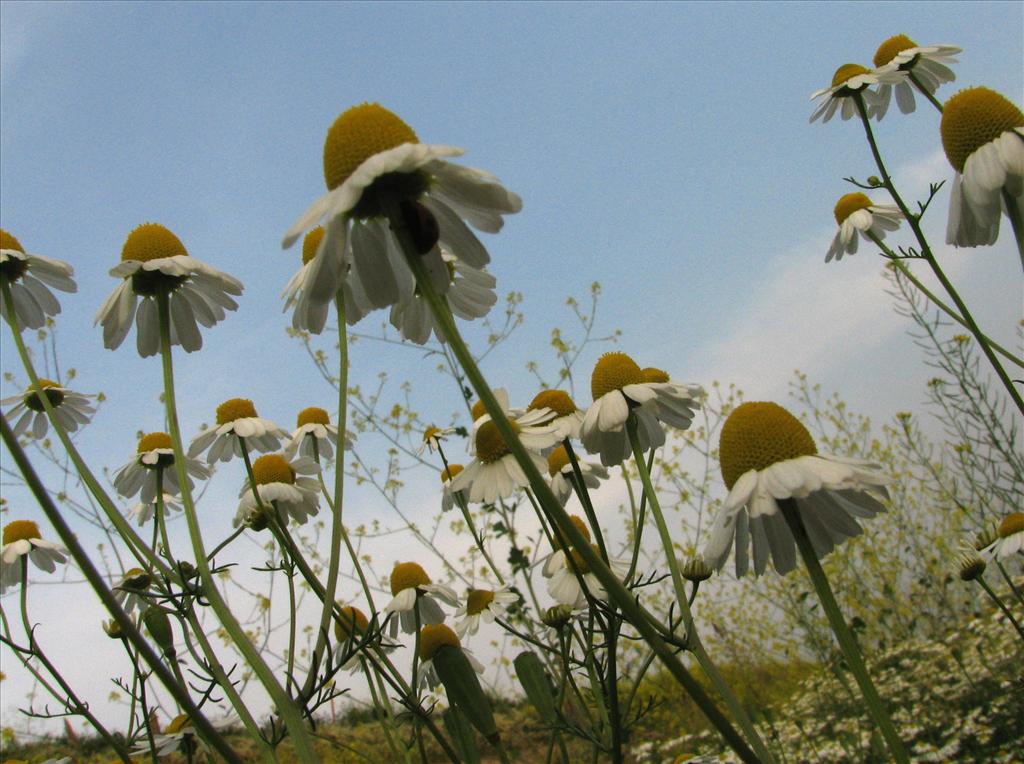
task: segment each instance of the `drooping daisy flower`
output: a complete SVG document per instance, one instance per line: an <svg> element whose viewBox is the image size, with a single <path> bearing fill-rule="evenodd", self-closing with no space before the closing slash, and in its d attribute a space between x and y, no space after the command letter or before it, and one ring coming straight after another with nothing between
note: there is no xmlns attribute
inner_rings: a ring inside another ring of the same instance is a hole
<svg viewBox="0 0 1024 764"><path fill-rule="evenodd" d="M660 421L682 430L687 428L692 420L702 390L699 386L671 382L667 374L659 369L641 369L628 355L619 352L605 353L595 365L591 381L593 403L587 411L581 430L582 442L589 453L599 453L603 466L614 466L623 462L632 452L626 425L630 412L636 415L638 438L643 451L664 445L665 437Z"/></svg>
<svg viewBox="0 0 1024 764"><path fill-rule="evenodd" d="M893 91L901 113L908 114L915 110L914 87L910 75L929 93L934 94L940 84L955 81L955 74L946 64L958 63L955 55L962 51L959 47L948 45L920 46L905 35L901 34L889 38L879 46L873 60L875 67L882 70L906 72L909 76L896 83L883 82L878 85L874 116L879 120L886 114Z"/></svg>
<svg viewBox="0 0 1024 764"><path fill-rule="evenodd" d="M180 751L191 760L200 748L206 749L206 745L196 733L194 724L187 714L181 714L173 719L162 731L153 735L153 743L157 757L164 757ZM150 751L149 739L144 736L142 741L131 752L132 756L149 755Z"/></svg>
<svg viewBox="0 0 1024 764"><path fill-rule="evenodd" d="M190 445L188 457L195 458L208 449L207 463L212 464L217 461L228 461L233 457L241 457L242 453L240 439L244 439L247 448L264 453L280 449L280 441L290 439L289 434L269 420L258 417L253 402L248 399L233 398L223 402L216 409L216 427L207 429L194 438Z"/></svg>
<svg viewBox="0 0 1024 764"><path fill-rule="evenodd" d="M152 577L145 571L139 568L132 568L125 572L120 582L111 589L115 599L125 612L129 614L135 610L144 611L151 603L146 596L152 584Z"/></svg>
<svg viewBox="0 0 1024 764"><path fill-rule="evenodd" d="M563 507L572 494L575 475L571 461L565 446L559 445L551 451L547 458L551 489ZM601 480L608 479L608 472L606 468L600 465L577 459L585 487L592 490L599 488Z"/></svg>
<svg viewBox="0 0 1024 764"><path fill-rule="evenodd" d="M341 606L340 613L335 614L334 623L334 631L337 641L341 643L366 633L369 626L368 618L362 610L354 606Z"/></svg>
<svg viewBox="0 0 1024 764"><path fill-rule="evenodd" d="M146 223L133 230L127 238L122 251L121 263L110 271L110 275L123 280L101 307L94 321L103 325L104 347L111 349L118 348L129 332L136 317L137 298L142 298L137 317L137 350L143 358L159 352L159 318L156 298L158 294L168 294L170 310L170 343L191 352L201 349L202 341L199 325L207 328L224 319L226 310L235 310L238 304L230 297L242 294L243 286L238 280L189 256L183 244L169 229L154 223Z"/></svg>
<svg viewBox="0 0 1024 764"><path fill-rule="evenodd" d="M39 383L54 412L58 422L66 432L75 432L79 426L88 423L95 410L89 401L93 396L75 392L49 379L39 378ZM48 431L48 419L43 402L31 384L22 394L4 399L0 404L5 405L16 404L4 415L14 423L12 429L15 435L19 437L31 429L32 436L36 439L42 439Z"/></svg>
<svg viewBox="0 0 1024 764"><path fill-rule="evenodd" d="M119 470L114 476L114 486L120 495L126 498L131 498L138 494L142 503L151 504L156 501L158 478L163 492L176 497L180 492L172 442L168 434L160 432L145 434L139 441L136 456ZM189 490L195 487L191 477L201 480L209 479L210 471L197 460L186 457L186 471L189 478Z"/></svg>
<svg viewBox="0 0 1024 764"><path fill-rule="evenodd" d="M1024 552L1024 512L1015 512L1008 515L1003 519L998 527L996 541L984 550L990 558L1005 559Z"/></svg>
<svg viewBox="0 0 1024 764"><path fill-rule="evenodd" d="M966 546L961 548L954 561L954 568L963 581L977 580L983 575L987 565L986 559L970 546Z"/></svg>
<svg viewBox="0 0 1024 764"><path fill-rule="evenodd" d="M464 470L464 465L453 463L441 471L442 491L442 511L446 512L450 510L455 506L457 493L462 495L464 501L468 501L468 497L464 490L457 492L452 490L452 483L455 477Z"/></svg>
<svg viewBox="0 0 1024 764"><path fill-rule="evenodd" d="M827 122L839 111L842 119L847 120L858 114L856 103L857 93L863 100L867 116L871 117L877 107L878 95L869 86L883 83L894 84L906 79L906 74L898 70L882 71L878 70L872 71L860 65L851 63L840 66L834 74L831 86L815 91L811 96L811 101L822 98L822 102L818 105L809 120L812 123L821 118L823 123Z"/></svg>
<svg viewBox="0 0 1024 764"><path fill-rule="evenodd" d="M818 453L813 437L799 420L782 407L770 402L747 402L733 410L720 434L720 465L729 493L715 519L702 555L708 563L719 569L724 565L735 539L737 577L746 574L748 567L748 549L752 544L754 574L764 573L770 555L776 572L786 574L796 567L795 540L776 502L781 499L793 499L818 559L822 558L843 542L863 532L857 518L870 518L886 510L880 500L887 498L887 477L878 471L878 465L861 460Z"/></svg>
<svg viewBox="0 0 1024 764"><path fill-rule="evenodd" d="M474 440L475 457L458 475L454 476L451 487L453 491L467 490L470 502L493 503L500 499L509 497L517 489L528 485L529 481L493 421L488 419L476 428ZM545 409L538 411L529 411L517 418L509 420L513 430L540 472L547 466L539 451L557 443L558 436L546 423L550 418L550 410Z"/></svg>
<svg viewBox="0 0 1024 764"><path fill-rule="evenodd" d="M828 250L825 262L830 262L833 258L840 261L845 254L855 254L858 249L858 235L869 242L868 233L884 240L886 232L898 229L903 216L896 205L877 205L865 194L858 192L842 195L834 207L834 215L839 228Z"/></svg>
<svg viewBox="0 0 1024 764"><path fill-rule="evenodd" d="M561 441L567 438L579 439L584 417L584 412L577 408L575 403L567 393L561 390L551 389L542 391L536 395L527 408L531 411L547 409L554 413L549 423Z"/></svg>
<svg viewBox="0 0 1024 764"><path fill-rule="evenodd" d="M3 548L0 552L0 594L9 587L20 585L22 581L22 559L26 554L38 569L48 573L55 572L56 564L66 562L65 554L67 550L60 544L44 540L36 523L28 520L15 520L5 526L2 535Z"/></svg>
<svg viewBox="0 0 1024 764"><path fill-rule="evenodd" d="M336 425L331 424L327 411L321 408L311 407L301 410L297 417L297 427L284 449L285 458L292 459L296 453L313 458L318 454L327 459L332 458L334 452L333 445L337 440L339 431ZM344 448L351 449L356 436L346 430Z"/></svg>
<svg viewBox="0 0 1024 764"><path fill-rule="evenodd" d="M420 144L414 131L394 114L375 103L352 107L340 115L328 131L324 147L324 177L329 192L314 203L286 234L282 245L289 248L303 232L323 221L327 230L301 282L295 310L307 313L306 303L321 304L332 300L345 279L356 279L355 291L365 295L370 308L382 308L411 297L415 281L385 218L385 197L398 202L438 289L445 292L449 285L449 276L437 243L472 268L482 268L490 260L486 250L463 220L481 231L495 233L503 226L503 215L519 211L522 202L491 174L444 161L463 152L450 146Z"/></svg>
<svg viewBox="0 0 1024 764"><path fill-rule="evenodd" d="M154 496L154 500L149 502L140 502L134 505L128 510L128 514L135 519L138 525L142 526L154 517L156 511L157 503ZM167 493L162 493L162 501L165 514L166 513L183 511L183 506L180 502L178 496Z"/></svg>
<svg viewBox="0 0 1024 764"><path fill-rule="evenodd" d="M393 598L384 609L384 613L397 613L399 618L392 618L390 622L390 635L395 638L400 624L404 633L415 633L417 626L417 612L420 626L427 624L439 624L444 622L444 614L436 599L439 599L452 607L458 607L458 599L456 593L448 586L433 583L422 567L414 562L396 563L391 575L390 584Z"/></svg>
<svg viewBox="0 0 1024 764"><path fill-rule="evenodd" d="M485 316L497 301L495 290L496 279L484 269L472 267L446 252L441 253L448 270L450 282L445 297L454 316L469 321ZM426 343L432 334L443 344L447 339L439 332L433 315L427 302L415 288L410 296L395 303L391 308L390 321L405 339L421 345Z"/></svg>
<svg viewBox="0 0 1024 764"><path fill-rule="evenodd" d="M1024 215L1024 115L1018 107L998 93L982 86L960 91L946 102L941 120L940 129L944 149L950 163L956 171L952 187L946 242L955 246L971 247L994 244L998 236L1001 214L1007 204L1013 203L1018 215Z"/></svg>
<svg viewBox="0 0 1024 764"><path fill-rule="evenodd" d="M315 477L320 471L320 465L308 456L290 460L279 454L266 454L256 459L251 466L256 485L255 494L247 478L240 493L240 501L234 522L235 528L246 521L256 529L263 527L259 517L261 503L265 509L272 506L276 508L279 521L286 526L289 518L301 525L318 512L320 485Z"/></svg>
<svg viewBox="0 0 1024 764"><path fill-rule="evenodd" d="M292 325L294 329L310 331L317 334L321 332L325 324L331 305L330 300L319 302L301 299L308 283L307 278L311 263L317 252L325 232L323 226L317 226L309 231L304 237L302 249L302 266L289 281L281 295L285 302L283 313L294 308ZM342 283L342 295L344 299L346 325L353 325L363 318L371 309L364 294L359 290L360 286L359 279L346 279Z"/></svg>
<svg viewBox="0 0 1024 764"><path fill-rule="evenodd" d="M461 606L454 616L458 619L455 628L460 638L464 638L468 635L475 635L479 629L481 620L487 623L493 623L496 617L502 617L519 599L518 595L504 586L496 590L480 589L470 589L467 593L465 604Z"/></svg>
<svg viewBox="0 0 1024 764"><path fill-rule="evenodd" d="M595 599L603 601L607 600L607 593L603 585L576 549L560 549L552 555L545 567L548 593L558 602L576 608L585 607L587 600L580 578L581 576L587 592ZM608 565L617 578L622 579L627 575L629 568L628 561L613 558L608 561ZM592 543L591 548L600 557L600 548Z"/></svg>
<svg viewBox="0 0 1024 764"><path fill-rule="evenodd" d="M416 452L418 456L426 452L435 453L440 449L441 443L445 441L448 437L456 433L455 428L440 428L433 425L427 427L423 434L421 443Z"/></svg>
<svg viewBox="0 0 1024 764"><path fill-rule="evenodd" d="M40 329L44 327L47 319L60 313L61 307L49 288L69 293L77 292L77 286L72 277L74 270L71 265L62 261L38 255L26 253L19 241L7 231L0 229L0 279L9 288L16 318L21 328ZM0 311L4 319L8 321L8 308L4 292L0 289Z"/></svg>
<svg viewBox="0 0 1024 764"><path fill-rule="evenodd" d="M420 667L420 684L426 684L432 689L436 688L441 682L434 665L434 660L442 649L453 649L462 650L476 674L482 674L485 670L483 665L478 661L468 649L462 647L459 637L453 630L444 623L423 626L420 632L419 655L421 660Z"/></svg>

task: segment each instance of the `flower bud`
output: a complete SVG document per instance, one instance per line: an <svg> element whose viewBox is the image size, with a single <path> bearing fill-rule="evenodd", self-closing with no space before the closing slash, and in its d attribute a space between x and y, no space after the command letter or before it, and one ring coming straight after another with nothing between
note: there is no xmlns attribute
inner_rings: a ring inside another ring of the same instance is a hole
<svg viewBox="0 0 1024 764"><path fill-rule="evenodd" d="M573 607L565 603L548 608L541 617L542 622L548 627L560 630L568 624L572 617Z"/></svg>
<svg viewBox="0 0 1024 764"><path fill-rule="evenodd" d="M142 619L150 636L166 655L171 656L175 655L174 638L169 616L162 608L151 606L143 614Z"/></svg>
<svg viewBox="0 0 1024 764"><path fill-rule="evenodd" d="M704 581L710 578L713 573L712 569L704 560L702 556L696 556L690 558L684 565L681 572L683 577L689 581L696 583Z"/></svg>

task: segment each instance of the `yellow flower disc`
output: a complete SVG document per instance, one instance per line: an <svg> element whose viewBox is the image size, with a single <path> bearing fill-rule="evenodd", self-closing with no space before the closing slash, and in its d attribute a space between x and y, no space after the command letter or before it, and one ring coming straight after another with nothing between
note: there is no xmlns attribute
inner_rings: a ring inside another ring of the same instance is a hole
<svg viewBox="0 0 1024 764"><path fill-rule="evenodd" d="M8 544L21 540L40 539L41 535L37 524L32 521L24 520L15 520L5 526L3 532L2 541L4 545Z"/></svg>
<svg viewBox="0 0 1024 764"><path fill-rule="evenodd" d="M26 252L15 236L0 228L0 249L14 250L22 253L23 254Z"/></svg>
<svg viewBox="0 0 1024 764"><path fill-rule="evenodd" d="M476 421L487 413L486 407L482 400L478 400L473 405L471 409L471 414L473 421Z"/></svg>
<svg viewBox="0 0 1024 764"><path fill-rule="evenodd" d="M475 440L477 457L482 463L487 464L494 462L508 454L510 450L494 422L489 420L479 427L476 433ZM509 421L513 432L517 433L521 430L516 423Z"/></svg>
<svg viewBox="0 0 1024 764"><path fill-rule="evenodd" d="M173 719L166 727L163 733L168 735L180 732L185 726L193 726L187 714L181 714Z"/></svg>
<svg viewBox="0 0 1024 764"><path fill-rule="evenodd" d="M815 442L806 428L795 416L779 405L769 402L749 402L741 405L732 412L721 430L719 447L721 472L727 488L731 489L738 479L749 470L761 470L778 462L817 453Z"/></svg>
<svg viewBox="0 0 1024 764"><path fill-rule="evenodd" d="M567 451L564 446L560 445L551 451L547 458L549 475L553 477L571 462Z"/></svg>
<svg viewBox="0 0 1024 764"><path fill-rule="evenodd" d="M253 475L257 485L265 485L273 483L295 484L295 472L284 457L279 454L267 454L256 459L252 466Z"/></svg>
<svg viewBox="0 0 1024 764"><path fill-rule="evenodd" d="M574 413L578 410L571 397L565 392L561 390L551 389L553 390L545 390L536 395L529 405L527 410L539 410L544 408L548 408L556 413L558 417L566 416Z"/></svg>
<svg viewBox="0 0 1024 764"><path fill-rule="evenodd" d="M366 631L369 625L367 617L360 609L353 606L342 606L335 619L334 631L337 640L342 641L356 634L361 633Z"/></svg>
<svg viewBox="0 0 1024 764"><path fill-rule="evenodd" d="M668 383L670 379L669 375L663 370L653 367L647 367L642 369L643 381L647 383Z"/></svg>
<svg viewBox="0 0 1024 764"><path fill-rule="evenodd" d="M998 536L1001 538L1006 538L1016 533L1024 531L1024 513L1016 512L1009 515L1003 519L998 528Z"/></svg>
<svg viewBox="0 0 1024 764"><path fill-rule="evenodd" d="M873 204L872 200L864 194L859 192L844 194L837 202L834 208L834 214L837 224L841 225L850 215L859 210L868 208Z"/></svg>
<svg viewBox="0 0 1024 764"><path fill-rule="evenodd" d="M458 648L460 644L459 638L451 628L443 624L424 626L421 630L419 652L421 660L429 660L436 656L440 649L446 646Z"/></svg>
<svg viewBox="0 0 1024 764"><path fill-rule="evenodd" d="M62 404L64 400L64 394L61 389L62 387L59 383L45 378L38 378L39 385L43 388L44 392L52 407L56 408ZM24 401L27 408L37 412L44 412L45 408L37 392L32 391L26 395Z"/></svg>
<svg viewBox="0 0 1024 764"><path fill-rule="evenodd" d="M868 69L861 65L849 63L841 66L837 69L833 77L832 86L834 88L839 86L855 76L868 73Z"/></svg>
<svg viewBox="0 0 1024 764"><path fill-rule="evenodd" d="M302 251L302 261L304 265L309 263L315 256L325 233L325 229L321 226L317 226L309 231L305 236L303 240Z"/></svg>
<svg viewBox="0 0 1024 764"><path fill-rule="evenodd" d="M308 424L313 424L328 425L330 421L329 416L327 411L321 408L315 407L309 407L299 412L297 419L297 427L301 427Z"/></svg>
<svg viewBox="0 0 1024 764"><path fill-rule="evenodd" d="M414 562L397 563L392 572L390 579L391 590L394 597L406 589L414 588L431 583L431 579L420 565Z"/></svg>
<svg viewBox="0 0 1024 764"><path fill-rule="evenodd" d="M875 54L873 61L875 67L880 67L890 62L900 53L908 49L918 47L917 43L904 34L900 34L889 38L880 45Z"/></svg>
<svg viewBox="0 0 1024 764"><path fill-rule="evenodd" d="M474 589L470 589L467 595L467 615L477 615L484 611L494 601L494 592L490 590Z"/></svg>
<svg viewBox="0 0 1024 764"><path fill-rule="evenodd" d="M627 385L640 383L644 381L643 373L640 367L626 353L616 352L603 354L596 364L591 378L592 399L596 401L605 394L614 390L620 390Z"/></svg>
<svg viewBox="0 0 1024 764"><path fill-rule="evenodd" d="M223 425L241 418L256 418L257 414L254 405L251 400L236 398L225 401L218 406L216 410L216 421L218 425Z"/></svg>
<svg viewBox="0 0 1024 764"><path fill-rule="evenodd" d="M967 158L981 147L997 138L1005 132L1024 125L1024 115L1018 107L997 92L984 87L976 87L963 90L951 97L945 104L940 125L940 130L943 146L948 159L955 169L962 174Z"/></svg>
<svg viewBox="0 0 1024 764"><path fill-rule="evenodd" d="M419 143L416 134L406 123L393 113L376 103L366 103L349 108L339 116L327 132L323 153L323 164L325 181L329 191L338 188L365 161L374 155L407 143Z"/></svg>
<svg viewBox="0 0 1024 764"><path fill-rule="evenodd" d="M425 443L436 437L440 435L442 431L441 429L435 426L428 426L424 432L422 439L424 443Z"/></svg>
<svg viewBox="0 0 1024 764"><path fill-rule="evenodd" d="M460 464L449 464L449 466L441 471L441 478L442 482L447 482L463 471L464 467Z"/></svg>
<svg viewBox="0 0 1024 764"><path fill-rule="evenodd" d="M153 223L145 223L131 231L124 244L121 257L122 261L132 261L147 262L157 259L188 255L187 250L177 236L163 226Z"/></svg>
<svg viewBox="0 0 1024 764"><path fill-rule="evenodd" d="M141 454L150 451L157 449L169 449L173 448L171 439L168 434L161 432L155 432L144 435L139 441L137 452Z"/></svg>

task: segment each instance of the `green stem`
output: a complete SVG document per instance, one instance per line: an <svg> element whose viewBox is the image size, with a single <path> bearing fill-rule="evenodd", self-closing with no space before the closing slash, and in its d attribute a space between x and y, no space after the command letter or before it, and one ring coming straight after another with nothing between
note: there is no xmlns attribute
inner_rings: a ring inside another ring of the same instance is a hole
<svg viewBox="0 0 1024 764"><path fill-rule="evenodd" d="M299 709L281 686L232 613L213 580L190 490L176 407L170 337L170 318L169 295L162 291L157 294L161 353L164 385L164 399L173 447L184 513L205 596L216 614L221 625L268 693L275 708L291 735L296 755L300 762L314 764L318 759ZM251 489L256 493L254 484Z"/></svg>
<svg viewBox="0 0 1024 764"><path fill-rule="evenodd" d="M982 577L976 579L988 595L999 608L1010 622L1012 626L1016 629L1022 640L1024 640L1024 630L1006 606L990 586Z"/></svg>
<svg viewBox="0 0 1024 764"><path fill-rule="evenodd" d="M602 531L587 489L578 460L569 438L565 438L562 444L566 451L573 469L574 481L574 488L581 502L598 545L602 557L606 562L609 558Z"/></svg>
<svg viewBox="0 0 1024 764"><path fill-rule="evenodd" d="M920 218L911 212L897 190L888 173L877 146L862 97L859 93L854 93L854 98L863 124L870 149L883 180L883 184L905 217L917 240L921 250L921 256L929 264L934 274L956 306L957 310L964 320L968 329L973 335L1020 412L1024 415L1024 400L996 356L985 335L981 331L971 315L969 310L939 265L920 226Z"/></svg>
<svg viewBox="0 0 1024 764"><path fill-rule="evenodd" d="M1024 599L1020 591L1006 571L1005 568L999 560L995 560L995 564L1005 582L1006 582L1011 592L1023 608L1024 606Z"/></svg>
<svg viewBox="0 0 1024 764"><path fill-rule="evenodd" d="M852 632L845 621L799 514L799 510L794 499L778 499L777 503L794 538L824 611L850 669L862 693L869 713L875 722L887 744L894 759L901 764L909 764L909 756L869 675Z"/></svg>
<svg viewBox="0 0 1024 764"><path fill-rule="evenodd" d="M527 453L461 337L446 303L433 287L402 216L396 199L386 197L383 201L386 214L406 260L438 326L502 437L527 477L533 491L540 500L549 518L556 523L609 594L610 599L622 610L624 615L649 644L672 675L688 693L708 719L742 760L746 762L757 762L758 758L679 659L672 647L662 640L653 624L649 621L632 594L626 589L574 525Z"/></svg>
<svg viewBox="0 0 1024 764"><path fill-rule="evenodd" d="M911 69L908 73L909 79L914 85L929 101L938 111L941 114L945 110L941 102L937 100L933 93L928 90L920 81Z"/></svg>
<svg viewBox="0 0 1024 764"><path fill-rule="evenodd" d="M469 507L463 492L453 492L453 499L458 506L477 547L495 576L499 584L503 586L505 582L503 575L492 559L484 544L483 537L476 529ZM446 471L450 470L450 466L439 444L438 451ZM449 473L449 479L451 479L450 471Z"/></svg>
<svg viewBox="0 0 1024 764"><path fill-rule="evenodd" d="M1004 187L1001 192L1007 216L1009 218L1022 265L1024 268L1024 221L1022 221L1020 210L1017 201L1009 191Z"/></svg>

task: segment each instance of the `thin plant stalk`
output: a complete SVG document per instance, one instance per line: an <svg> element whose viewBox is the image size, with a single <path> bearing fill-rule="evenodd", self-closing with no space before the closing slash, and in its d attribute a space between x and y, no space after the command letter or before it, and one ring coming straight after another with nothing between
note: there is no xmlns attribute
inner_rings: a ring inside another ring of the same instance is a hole
<svg viewBox="0 0 1024 764"><path fill-rule="evenodd" d="M1023 268L1024 266L1024 221L1022 221L1021 213L1017 201L1009 191L1005 187L1002 191L1002 197L1004 208L1009 219Z"/></svg>
<svg viewBox="0 0 1024 764"><path fill-rule="evenodd" d="M1023 641L1024 639L1024 629L1021 625L987 582L982 577L978 577L976 580L1005 616L1016 630Z"/></svg>

